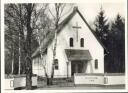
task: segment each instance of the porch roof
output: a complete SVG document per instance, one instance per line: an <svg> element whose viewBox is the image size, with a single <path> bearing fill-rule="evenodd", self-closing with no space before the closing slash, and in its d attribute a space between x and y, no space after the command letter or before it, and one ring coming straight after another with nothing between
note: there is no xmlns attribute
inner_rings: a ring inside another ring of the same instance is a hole
<svg viewBox="0 0 128 93"><path fill-rule="evenodd" d="M85 50L71 49L65 49L65 50L68 60L72 61L73 60L91 60L92 58L91 54L90 54L89 50Z"/></svg>

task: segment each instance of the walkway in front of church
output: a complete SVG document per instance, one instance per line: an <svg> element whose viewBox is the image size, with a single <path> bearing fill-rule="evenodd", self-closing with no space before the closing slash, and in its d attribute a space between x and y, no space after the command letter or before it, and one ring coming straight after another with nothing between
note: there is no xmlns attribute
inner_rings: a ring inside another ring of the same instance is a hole
<svg viewBox="0 0 128 93"><path fill-rule="evenodd" d="M109 86L107 85L108 86L100 85L90 85L92 84L88 85L76 85L72 82L67 82L69 83L65 82L62 82L58 84L54 83L56 84L50 85L51 86L46 85L46 82L40 82L42 81L38 82L38 85L36 89L39 90L80 90L78 89L83 90L90 90L95 89L93 90L98 89L125 89L125 85L113 85Z"/></svg>
<svg viewBox="0 0 128 93"><path fill-rule="evenodd" d="M124 89L126 87L122 86L114 86L102 87L104 86L100 87L96 87L92 86L94 87L86 86L77 86L73 87L47 87L41 88L37 88L37 90L94 90L99 89L97 90L102 89Z"/></svg>
<svg viewBox="0 0 128 93"><path fill-rule="evenodd" d="M38 87L37 90L80 90L78 89L83 90L89 90L102 89L125 89L125 86L123 85L117 85L105 86L101 85L103 86L93 85L76 85L78 86L74 85L70 84L72 85L65 86L61 85L60 86L52 85L50 86Z"/></svg>

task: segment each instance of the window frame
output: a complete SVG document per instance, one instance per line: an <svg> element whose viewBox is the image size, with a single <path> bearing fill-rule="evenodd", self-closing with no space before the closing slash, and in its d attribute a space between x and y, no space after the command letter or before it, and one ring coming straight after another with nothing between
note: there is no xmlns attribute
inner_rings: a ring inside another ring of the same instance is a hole
<svg viewBox="0 0 128 93"><path fill-rule="evenodd" d="M84 47L84 38L81 38L80 41L80 47Z"/></svg>
<svg viewBox="0 0 128 93"><path fill-rule="evenodd" d="M54 59L54 68L55 70L59 70L59 64L58 59Z"/></svg>
<svg viewBox="0 0 128 93"><path fill-rule="evenodd" d="M95 69L98 69L98 59L95 59Z"/></svg>
<svg viewBox="0 0 128 93"><path fill-rule="evenodd" d="M70 37L69 40L69 46L72 47L74 46L74 41L72 37Z"/></svg>

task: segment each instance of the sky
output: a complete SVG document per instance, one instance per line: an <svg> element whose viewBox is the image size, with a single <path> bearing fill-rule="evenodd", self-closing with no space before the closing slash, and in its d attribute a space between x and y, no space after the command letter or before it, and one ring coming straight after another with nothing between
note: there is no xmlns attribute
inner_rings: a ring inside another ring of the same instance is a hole
<svg viewBox="0 0 128 93"><path fill-rule="evenodd" d="M84 16L87 21L90 22L94 21L96 17L96 16L100 10L100 9L102 5L103 10L105 11L105 15L108 20L110 21L114 19L118 13L123 17L125 17L126 13L125 15L126 11L125 13L125 2L123 2L123 0L119 2L114 1L116 2L97 2L93 3L95 2L91 3L90 2L86 3L77 3L76 6L78 6L79 9Z"/></svg>
<svg viewBox="0 0 128 93"><path fill-rule="evenodd" d="M74 3L74 6L78 6L79 11L80 11L89 24L92 25L95 19L99 12L101 7L102 7L102 8L105 12L106 19L108 19L108 23L109 22L113 21L116 17L117 14L119 14L123 17L125 18L126 12L126 0L82 0L84 1L80 0L79 1L78 3L78 0L77 1L76 3L76 1L72 3ZM72 10L69 11L72 12ZM68 12L68 7L67 10Z"/></svg>

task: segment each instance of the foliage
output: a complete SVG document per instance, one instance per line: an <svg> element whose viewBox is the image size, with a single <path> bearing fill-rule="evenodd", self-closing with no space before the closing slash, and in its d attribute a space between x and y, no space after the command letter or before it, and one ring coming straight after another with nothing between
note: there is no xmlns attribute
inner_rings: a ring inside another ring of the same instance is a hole
<svg viewBox="0 0 128 93"><path fill-rule="evenodd" d="M11 56L6 56L5 61L5 63L9 63L4 66L10 68L10 63L8 62L12 62L12 69L14 65L14 70L12 70L13 73L11 74L17 74L18 72L18 68L19 68L17 64L21 64L22 69L21 70L22 73L26 73L26 87L27 89L31 89L31 85L32 65L32 58L31 56L33 52L34 52L38 45L36 38L35 30L43 30L43 28L47 25L44 25L43 21L40 19L39 19L41 15L45 14L44 12L47 6L47 4L43 4L39 9L36 5L36 4L29 3L27 4L5 4L5 54ZM10 73L8 69L9 68L5 68L5 72L8 73ZM44 15L44 19L46 16L47 15ZM19 56L20 58L22 60L19 60ZM20 61L22 62L17 62ZM19 50L20 48L20 52ZM12 55L13 54L15 55ZM12 61L9 61L10 60Z"/></svg>
<svg viewBox="0 0 128 93"><path fill-rule="evenodd" d="M105 58L105 72L111 72L109 73L114 72L112 73L116 72L120 73L125 71L125 34L124 19L118 14L116 18L112 23L110 27L110 23L107 22L109 21L105 18L104 14L104 10L102 10L102 7L101 9L98 16L97 17L95 21L95 25L96 29L95 30L97 35L101 40L107 49L107 51L110 53L107 53L104 58ZM104 53L106 54L106 52Z"/></svg>
<svg viewBox="0 0 128 93"><path fill-rule="evenodd" d="M102 40L106 40L108 35L109 28L109 24L107 23L108 21L104 15L105 14L103 9L101 8L99 13L95 21L96 33L98 37Z"/></svg>
<svg viewBox="0 0 128 93"><path fill-rule="evenodd" d="M109 42L109 47L107 48L111 51L108 57L110 60L111 58L111 62L110 65L111 69L109 69L113 72L117 72L119 73L123 72L124 74L125 68L125 26L124 19L118 14L116 18L112 24L111 31L109 34L109 40L108 38Z"/></svg>
<svg viewBox="0 0 128 93"><path fill-rule="evenodd" d="M57 41L57 33L59 28L59 24L64 15L67 14L66 7L70 6L68 7L71 7L67 10L71 10L72 9L72 5L74 4L57 3L54 4L54 9L55 13L51 12L50 8L49 11L52 16L54 20L53 21L54 25L55 29L54 27L55 32L54 35L54 39L53 52L53 60L52 65L51 78L52 80L54 77L54 69L55 63L54 62L56 57L56 53ZM49 82L52 84L52 81Z"/></svg>

